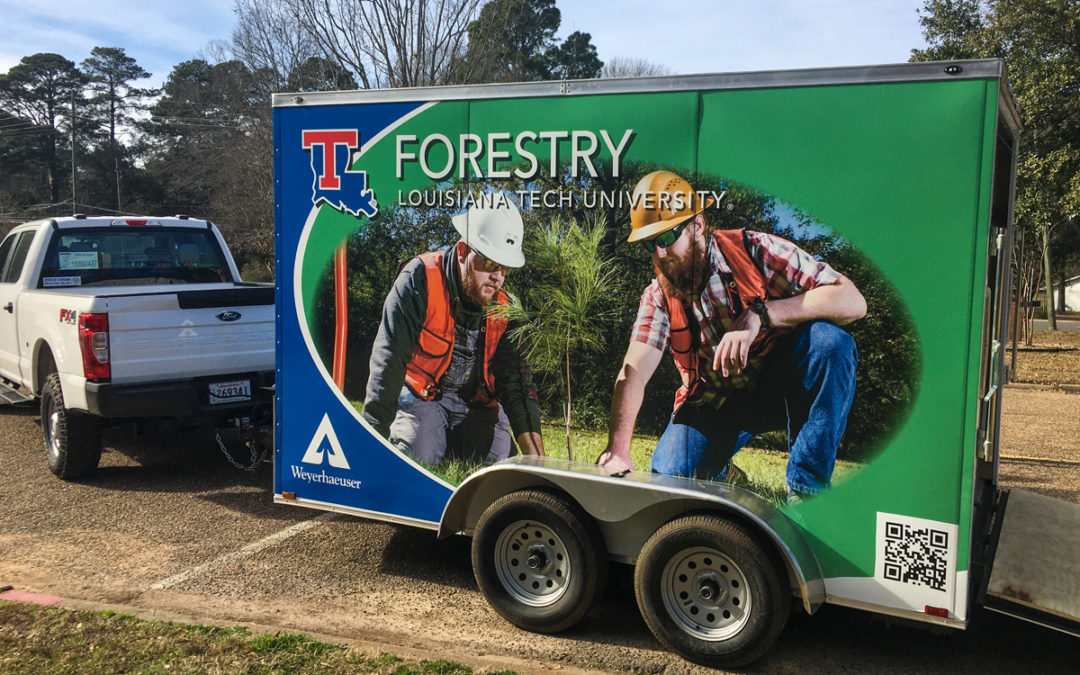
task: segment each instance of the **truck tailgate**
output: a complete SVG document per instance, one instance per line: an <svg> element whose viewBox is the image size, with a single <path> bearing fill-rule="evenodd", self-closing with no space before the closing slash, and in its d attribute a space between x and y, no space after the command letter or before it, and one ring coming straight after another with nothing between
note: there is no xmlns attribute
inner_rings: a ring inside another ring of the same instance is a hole
<svg viewBox="0 0 1080 675"><path fill-rule="evenodd" d="M985 604L987 608L1080 636L1080 505L1013 488L1009 492L986 593Z"/></svg>
<svg viewBox="0 0 1080 675"><path fill-rule="evenodd" d="M129 295L112 297L108 301L111 371L113 384L128 384L224 374L274 370L274 323L273 288L259 286Z"/></svg>

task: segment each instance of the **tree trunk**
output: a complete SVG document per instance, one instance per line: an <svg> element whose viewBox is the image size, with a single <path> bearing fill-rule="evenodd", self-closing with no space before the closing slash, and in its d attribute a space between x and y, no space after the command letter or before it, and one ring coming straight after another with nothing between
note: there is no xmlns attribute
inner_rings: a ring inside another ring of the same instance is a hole
<svg viewBox="0 0 1080 675"><path fill-rule="evenodd" d="M1059 283L1056 289L1057 290L1056 311L1059 312L1064 312L1068 311L1066 304L1066 276L1063 268L1058 273Z"/></svg>
<svg viewBox="0 0 1080 675"><path fill-rule="evenodd" d="M1053 331L1057 331L1056 320L1056 314L1054 305L1053 290L1049 250L1050 240L1050 233L1048 229L1044 232L1043 239L1043 258L1045 286L1046 290L1045 297L1046 312L1049 330Z"/></svg>

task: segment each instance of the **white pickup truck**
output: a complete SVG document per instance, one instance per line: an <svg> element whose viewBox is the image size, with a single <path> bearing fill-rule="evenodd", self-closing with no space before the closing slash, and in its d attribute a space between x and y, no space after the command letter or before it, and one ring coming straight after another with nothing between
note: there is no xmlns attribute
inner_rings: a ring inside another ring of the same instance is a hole
<svg viewBox="0 0 1080 675"><path fill-rule="evenodd" d="M274 286L241 282L237 267L218 229L209 221L186 218L73 217L39 220L14 227L0 244L0 399L12 403L40 397L41 423L49 468L59 477L70 480L96 470L102 452L102 420L209 417L223 421L271 411L267 388L274 383Z"/></svg>

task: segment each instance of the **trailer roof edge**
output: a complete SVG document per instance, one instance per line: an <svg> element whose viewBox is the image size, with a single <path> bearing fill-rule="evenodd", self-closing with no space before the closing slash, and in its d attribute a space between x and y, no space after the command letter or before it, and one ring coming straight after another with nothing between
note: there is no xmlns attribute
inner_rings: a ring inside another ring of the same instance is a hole
<svg viewBox="0 0 1080 675"><path fill-rule="evenodd" d="M464 85L345 91L278 93L273 94L273 107L291 107L313 105L343 105L357 103L458 100L610 94L669 91L714 90L899 82L933 81L959 79L999 79L1008 84L1002 59L967 60L806 69L664 76L660 77L599 79Z"/></svg>

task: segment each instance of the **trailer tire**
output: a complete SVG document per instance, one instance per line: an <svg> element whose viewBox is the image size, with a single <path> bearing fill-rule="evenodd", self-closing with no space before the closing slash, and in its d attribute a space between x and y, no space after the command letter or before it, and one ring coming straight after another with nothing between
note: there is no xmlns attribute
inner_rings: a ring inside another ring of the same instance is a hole
<svg viewBox="0 0 1080 675"><path fill-rule="evenodd" d="M692 515L676 519L659 528L645 543L635 569L635 593L643 618L659 641L688 660L712 667L732 668L750 663L764 654L783 630L790 609L790 590L785 571L774 552L744 527L722 517L713 515Z"/></svg>
<svg viewBox="0 0 1080 675"><path fill-rule="evenodd" d="M601 535L595 523L576 505L543 490L523 490L503 496L488 507L478 521L472 543L472 563L476 580L487 600L500 615L518 627L535 632L552 633L567 629L582 618L602 589L607 570Z"/></svg>
<svg viewBox="0 0 1080 675"><path fill-rule="evenodd" d="M53 372L46 377L40 396L40 413L45 452L50 470L61 479L69 480L85 476L93 472L98 466L102 450L102 441L100 420L82 411L66 409L58 373Z"/></svg>

